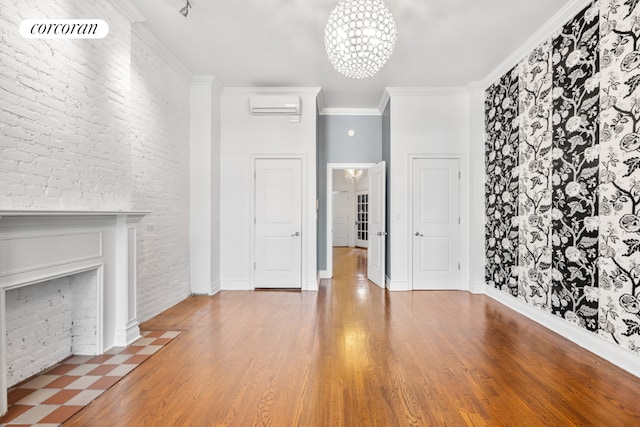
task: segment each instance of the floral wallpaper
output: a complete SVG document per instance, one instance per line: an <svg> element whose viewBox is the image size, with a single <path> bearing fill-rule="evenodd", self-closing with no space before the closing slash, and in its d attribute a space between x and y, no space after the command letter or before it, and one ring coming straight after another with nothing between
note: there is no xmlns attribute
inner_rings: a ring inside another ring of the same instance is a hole
<svg viewBox="0 0 640 427"><path fill-rule="evenodd" d="M640 0L599 0L583 10L549 39L536 48L513 69L486 91L486 145L487 283L545 311L552 313L636 353L640 353ZM518 105L515 112L512 101Z"/></svg>
<svg viewBox="0 0 640 427"><path fill-rule="evenodd" d="M598 308L597 275L598 240L598 200L597 195L599 150L598 145L599 77L598 72L599 10L596 4L582 12L571 22L565 25L560 34L553 41L553 212L552 312L592 331L597 330Z"/></svg>
<svg viewBox="0 0 640 427"><path fill-rule="evenodd" d="M551 241L551 215L552 189L550 172L552 167L552 123L551 119L552 103L552 64L551 45L547 42L532 52L519 66L520 83L519 96L519 127L520 131L519 158L520 169L519 180L519 259L518 296L522 300L549 312L551 304L551 266L552 262Z"/></svg>
<svg viewBox="0 0 640 427"><path fill-rule="evenodd" d="M516 263L518 244L517 201L518 189L517 163L518 159L518 70L514 68L488 89L485 104L487 133L486 158L487 181L486 186L486 216L487 220L486 235L486 249L487 257L486 280L490 285L510 292L516 297L518 292Z"/></svg>
<svg viewBox="0 0 640 427"><path fill-rule="evenodd" d="M601 107L600 156L600 265L599 288L600 293L599 322L599 334L631 350L639 351L640 341L640 84L640 1L603 1L600 13L602 38L600 48L602 74L600 100Z"/></svg>

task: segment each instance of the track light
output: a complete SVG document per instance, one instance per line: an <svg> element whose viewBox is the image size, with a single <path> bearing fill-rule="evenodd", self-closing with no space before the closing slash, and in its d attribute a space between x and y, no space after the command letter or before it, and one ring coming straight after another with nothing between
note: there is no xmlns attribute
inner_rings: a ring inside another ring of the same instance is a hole
<svg viewBox="0 0 640 427"><path fill-rule="evenodd" d="M180 13L186 18L189 12L189 9L193 7L192 6L189 0L186 0L186 5L180 9Z"/></svg>

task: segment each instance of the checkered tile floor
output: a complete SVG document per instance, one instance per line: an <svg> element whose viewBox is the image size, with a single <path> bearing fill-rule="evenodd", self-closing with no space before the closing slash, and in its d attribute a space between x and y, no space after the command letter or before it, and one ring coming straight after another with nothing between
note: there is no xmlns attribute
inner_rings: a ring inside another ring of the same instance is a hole
<svg viewBox="0 0 640 427"><path fill-rule="evenodd" d="M39 426L58 426L92 401L181 333L176 331L141 331L142 338L127 347L117 347L100 356L73 356L45 371L9 389L8 396L9 409L7 414L0 418L0 427L9 427L30 425Z"/></svg>

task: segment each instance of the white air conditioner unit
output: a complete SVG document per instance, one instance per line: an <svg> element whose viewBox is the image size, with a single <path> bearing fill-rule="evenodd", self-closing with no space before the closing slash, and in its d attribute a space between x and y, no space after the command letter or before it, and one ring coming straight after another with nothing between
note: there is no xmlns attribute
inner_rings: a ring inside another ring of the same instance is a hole
<svg viewBox="0 0 640 427"><path fill-rule="evenodd" d="M254 115L300 115L301 107L299 96L277 95L259 95L250 98L250 112Z"/></svg>

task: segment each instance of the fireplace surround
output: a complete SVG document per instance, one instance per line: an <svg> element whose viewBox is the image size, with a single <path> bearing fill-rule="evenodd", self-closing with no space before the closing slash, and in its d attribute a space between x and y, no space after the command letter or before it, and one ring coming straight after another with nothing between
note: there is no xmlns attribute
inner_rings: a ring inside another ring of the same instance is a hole
<svg viewBox="0 0 640 427"><path fill-rule="evenodd" d="M29 211L7 210L0 212L0 415L7 411L6 308L6 291L88 271L96 271L97 289L95 337L86 337L95 341L95 354L101 354L115 346L125 346L136 340L140 335L136 311L136 224L149 212L137 211Z"/></svg>

